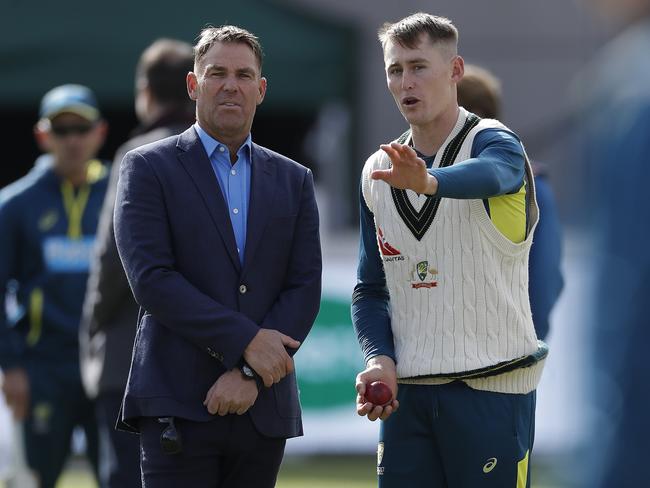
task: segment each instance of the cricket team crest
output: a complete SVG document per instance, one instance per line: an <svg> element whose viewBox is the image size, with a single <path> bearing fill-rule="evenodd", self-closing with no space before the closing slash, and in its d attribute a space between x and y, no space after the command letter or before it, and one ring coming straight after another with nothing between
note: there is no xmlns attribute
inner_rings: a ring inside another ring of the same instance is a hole
<svg viewBox="0 0 650 488"><path fill-rule="evenodd" d="M438 286L438 271L435 267L430 267L428 261L424 260L416 263L413 275L413 279L411 283L412 288L416 289L425 288L433 288Z"/></svg>

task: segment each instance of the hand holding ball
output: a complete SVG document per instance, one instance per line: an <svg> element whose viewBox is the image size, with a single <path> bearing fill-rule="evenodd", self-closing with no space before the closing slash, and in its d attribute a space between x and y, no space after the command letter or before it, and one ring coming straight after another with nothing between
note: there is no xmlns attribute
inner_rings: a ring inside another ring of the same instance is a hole
<svg viewBox="0 0 650 488"><path fill-rule="evenodd" d="M367 385L366 384L365 396L365 400L375 405L382 406L388 405L392 399L392 392L390 388L387 384L382 381L375 381Z"/></svg>

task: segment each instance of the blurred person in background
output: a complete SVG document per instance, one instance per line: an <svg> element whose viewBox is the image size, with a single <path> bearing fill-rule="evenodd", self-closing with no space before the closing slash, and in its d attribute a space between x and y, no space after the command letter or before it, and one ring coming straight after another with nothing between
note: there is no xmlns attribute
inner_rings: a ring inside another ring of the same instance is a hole
<svg viewBox="0 0 650 488"><path fill-rule="evenodd" d="M135 77L135 110L140 123L129 140L117 150L111 171L109 185L102 209L97 234L97 244L89 278L80 331L81 363L84 385L89 396L96 399L100 444L100 485L104 488L128 488L141 486L139 438L135 435L114 429L128 375L138 316L138 306L130 290L115 244L113 225L113 212L121 159L129 150L184 131L194 122L194 102L188 97L185 78L193 67L193 53L191 44L176 40L160 39L151 44L142 54L137 65Z"/></svg>
<svg viewBox="0 0 650 488"><path fill-rule="evenodd" d="M318 217L311 170L252 141L251 128L257 107L265 98L267 83L262 74L262 49L257 36L240 27L227 25L203 29L194 48L194 68L186 77L188 95L196 102L196 123L185 132L129 151L121 163L114 218L116 244L130 285L141 308L130 371L120 417L120 427L140 432L142 483L148 488L176 487L273 488L288 438L302 435L301 412L292 356L310 331L319 309L321 286L321 259Z"/></svg>
<svg viewBox="0 0 650 488"><path fill-rule="evenodd" d="M464 60L457 54L458 30L447 18L418 13L379 29L388 87L410 129L392 143L384 145L367 160L362 173L360 203L361 225L358 276L352 303L352 318L366 361L366 369L357 376L357 412L371 420L381 419L377 474L380 488L439 486L459 488L530 486L530 458L534 440L535 394L548 349L535 335L528 294L528 255L538 215L531 167L518 136L496 120L482 119L458 106L456 85L464 75ZM366 400L366 384L379 380L390 385L394 399L386 405L376 405Z"/></svg>
<svg viewBox="0 0 650 488"><path fill-rule="evenodd" d="M549 317L563 287L563 279L560 268L561 260L561 228L555 200L547 178L547 168L542 164L533 160L532 165L535 184L535 193L539 210L539 220L534 233L529 260L529 288L532 316L538 339L545 340L549 332ZM501 83L493 74L486 69L475 65L465 64L465 74L457 85L457 92L459 105L480 117L501 120L502 102Z"/></svg>
<svg viewBox="0 0 650 488"><path fill-rule="evenodd" d="M583 467L583 487L588 488L633 487L650 486L650 474L647 466L648 440L650 436L650 390L647 383L647 347L650 342L650 319L646 308L650 293L650 202L647 198L647 183L650 179L650 0L584 0L607 20L618 32L614 39L604 46L578 80L577 88L580 94L579 131L583 175L574 185L589 185L582 217L586 223L589 240L594 243L592 263L596 272L592 309L587 328L593 333L592 362L590 368L595 415L590 425L586 459L582 456L578 465Z"/></svg>
<svg viewBox="0 0 650 488"><path fill-rule="evenodd" d="M105 139L107 125L101 116L95 96L88 88L78 85L63 85L51 90L43 97L40 107L40 119L34 128L38 144L46 154L26 176L0 191L0 284L2 303L12 303L9 314L0 306L0 364L4 373L2 390L16 420L23 421L27 463L37 476L42 488L53 488L70 451L71 436L75 426L82 426L86 434L88 456L96 467L97 457L97 435L94 406L83 390L79 366L79 326L90 261L100 210L107 188L107 168L96 156Z"/></svg>

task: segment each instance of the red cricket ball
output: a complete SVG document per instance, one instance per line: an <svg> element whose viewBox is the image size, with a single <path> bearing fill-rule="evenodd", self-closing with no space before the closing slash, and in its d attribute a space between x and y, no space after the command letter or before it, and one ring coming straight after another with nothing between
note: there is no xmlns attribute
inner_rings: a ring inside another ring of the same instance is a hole
<svg viewBox="0 0 650 488"><path fill-rule="evenodd" d="M365 400L375 405L384 406L390 403L393 395L391 390L389 386L382 381L376 381L366 385L365 396Z"/></svg>

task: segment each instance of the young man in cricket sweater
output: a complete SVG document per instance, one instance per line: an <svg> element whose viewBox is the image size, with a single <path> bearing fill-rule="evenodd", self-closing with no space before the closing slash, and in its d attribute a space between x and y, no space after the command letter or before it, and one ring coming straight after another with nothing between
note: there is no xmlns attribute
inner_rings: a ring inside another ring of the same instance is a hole
<svg viewBox="0 0 650 488"><path fill-rule="evenodd" d="M352 304L353 321L367 364L357 378L358 412L371 420L382 419L378 458L379 487L529 487L529 458L533 443L535 392L548 348L536 338L528 296L528 255L538 214L531 168L518 136L495 120L481 119L458 106L456 85L463 75L464 61L457 53L458 31L448 19L420 13L382 27L379 37L383 47L388 87L411 129L395 141L382 147L366 161L361 180L361 235L358 280ZM395 395L388 406L373 405L365 400L365 385L376 380L387 382Z"/></svg>

